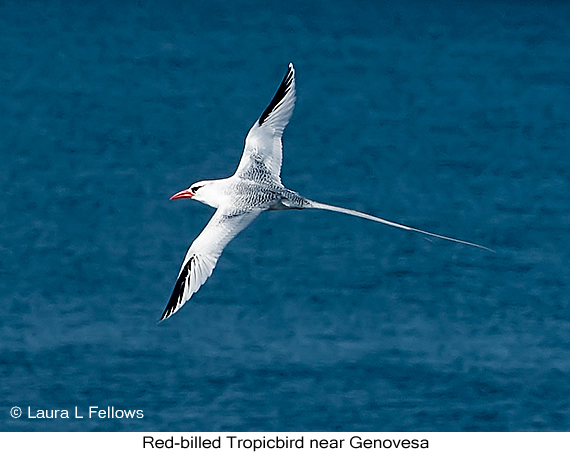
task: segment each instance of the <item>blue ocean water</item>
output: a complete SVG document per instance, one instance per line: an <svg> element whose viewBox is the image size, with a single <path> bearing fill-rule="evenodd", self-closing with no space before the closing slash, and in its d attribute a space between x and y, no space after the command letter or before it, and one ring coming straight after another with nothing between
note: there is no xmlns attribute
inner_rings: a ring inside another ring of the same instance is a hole
<svg viewBox="0 0 570 452"><path fill-rule="evenodd" d="M0 256L0 391L0 431L159 431L266 430L281 431L509 431L570 429L570 119L570 5L565 2L511 1L313 1L73 2L0 2ZM159 324L186 249L208 220L213 210L199 203L167 199L196 180L229 176L235 170L247 131L273 96L290 60L297 68L298 102L284 138L283 183L311 199L361 210L413 226L490 246L495 254L332 213L316 211L267 212L229 244L210 280L177 315ZM143 419L88 419L88 406L144 410ZM27 411L77 408L85 419L28 419ZM25 411L19 420L9 416L14 405Z"/></svg>

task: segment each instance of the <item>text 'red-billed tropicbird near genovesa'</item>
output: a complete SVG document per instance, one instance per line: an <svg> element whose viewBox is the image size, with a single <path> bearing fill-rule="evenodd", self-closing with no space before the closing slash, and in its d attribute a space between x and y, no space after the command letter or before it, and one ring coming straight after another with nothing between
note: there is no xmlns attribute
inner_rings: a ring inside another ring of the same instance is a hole
<svg viewBox="0 0 570 452"><path fill-rule="evenodd" d="M295 70L291 62L287 72L274 97L259 119L252 127L246 136L243 154L235 173L229 178L196 182L188 188L173 195L170 199L191 198L204 203L217 209L210 221L188 249L182 265L171 297L160 320L168 318L179 310L204 283L211 274L224 248L236 235L250 224L262 211L269 210L304 209L309 208L327 210L343 213L363 218L406 230L488 250L485 246L421 230L350 209L325 204L310 200L287 188L282 184L280 176L282 161L282 134L292 114L295 103Z"/></svg>

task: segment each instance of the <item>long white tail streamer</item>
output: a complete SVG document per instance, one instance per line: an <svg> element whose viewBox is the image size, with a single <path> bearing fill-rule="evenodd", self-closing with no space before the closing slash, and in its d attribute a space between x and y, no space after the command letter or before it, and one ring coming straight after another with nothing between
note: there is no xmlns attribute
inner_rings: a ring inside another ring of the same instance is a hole
<svg viewBox="0 0 570 452"><path fill-rule="evenodd" d="M350 215L366 219L394 227L409 231L420 233L429 236L474 247L486 250L494 253L495 251L487 247L474 243L438 234L422 230L387 220L355 210L350 209L326 204L314 201L311 200L308 207L316 209L327 210Z"/></svg>

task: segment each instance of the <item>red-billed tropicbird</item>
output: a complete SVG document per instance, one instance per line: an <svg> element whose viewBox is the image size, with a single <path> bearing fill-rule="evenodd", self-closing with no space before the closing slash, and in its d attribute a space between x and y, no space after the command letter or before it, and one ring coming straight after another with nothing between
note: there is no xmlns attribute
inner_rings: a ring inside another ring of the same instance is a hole
<svg viewBox="0 0 570 452"><path fill-rule="evenodd" d="M287 72L274 97L259 119L253 125L246 136L243 154L236 171L232 176L224 179L200 181L173 195L170 199L191 198L213 207L217 209L210 221L189 248L183 262L171 297L160 320L168 318L179 310L204 283L211 274L225 246L241 231L245 228L264 210L303 209L307 208L328 210L352 215L410 231L488 250L485 246L421 230L350 209L325 204L310 200L287 188L282 184L280 176L282 161L282 134L292 114L295 103L295 70L291 62Z"/></svg>

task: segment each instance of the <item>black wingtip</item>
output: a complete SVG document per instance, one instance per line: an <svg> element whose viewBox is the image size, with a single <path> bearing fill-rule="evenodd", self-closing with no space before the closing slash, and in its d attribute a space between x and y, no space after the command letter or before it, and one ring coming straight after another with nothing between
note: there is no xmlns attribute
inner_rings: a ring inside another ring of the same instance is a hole
<svg viewBox="0 0 570 452"><path fill-rule="evenodd" d="M160 318L158 322L159 323L163 322L165 320L172 315L173 307L174 306L171 306L172 297Z"/></svg>
<svg viewBox="0 0 570 452"><path fill-rule="evenodd" d="M292 62L289 62L288 69L275 95L272 100L259 119L259 126L263 125L263 124L275 108L281 101L283 99L290 89L294 78L294 67Z"/></svg>
<svg viewBox="0 0 570 452"><path fill-rule="evenodd" d="M174 289L167 305L159 321L160 323L166 319L171 316L177 305L178 301L181 296L181 289L183 284L181 278L179 277L175 285Z"/></svg>
<svg viewBox="0 0 570 452"><path fill-rule="evenodd" d="M159 323L165 320L171 316L176 310L179 304L181 303L188 274L190 271L193 260L191 257L184 267L179 276L177 280L171 296L167 305L159 321Z"/></svg>

